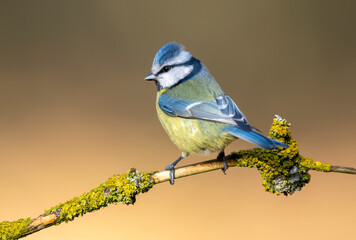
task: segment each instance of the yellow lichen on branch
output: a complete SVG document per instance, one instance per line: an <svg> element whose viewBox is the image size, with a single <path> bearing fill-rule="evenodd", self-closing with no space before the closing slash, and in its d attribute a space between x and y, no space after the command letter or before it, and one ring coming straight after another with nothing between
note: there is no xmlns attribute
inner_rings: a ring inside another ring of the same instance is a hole
<svg viewBox="0 0 356 240"><path fill-rule="evenodd" d="M262 183L266 191L279 195L282 194L286 195L291 194L305 186L310 180L309 170L314 170L326 172L330 172L331 165L318 162L314 162L309 158L305 158L300 155L297 141L292 138L290 128L291 124L284 119L278 116L276 116L273 121L269 134L269 137L285 143L289 145L289 148L281 148L281 147L270 150L265 150L260 148L256 148L251 150L243 150L236 153L232 153L230 157L237 161L237 166L244 167L256 168L259 170L262 177Z"/></svg>
<svg viewBox="0 0 356 240"><path fill-rule="evenodd" d="M89 212L95 211L107 206L110 204L116 204L120 203L125 204L133 204L136 200L136 195L140 193L147 192L154 184L151 178L152 172L145 173L141 173L132 167L126 174L115 175L102 184L90 191L78 197L76 197L64 203L61 203L56 206L51 208L35 219L28 218L10 222L6 221L0 223L0 240L10 240L19 238L33 233L48 227L70 221Z"/></svg>
<svg viewBox="0 0 356 240"><path fill-rule="evenodd" d="M0 222L0 240L8 240L17 239L33 233L48 227L70 221L89 212L95 211L112 204L135 204L137 194L146 192L156 184L168 181L170 180L169 171L139 173L135 168L131 168L126 174L115 175L102 184L87 193L51 208L38 217L33 219L29 218L16 220L11 222L7 221ZM286 195L291 194L305 186L310 180L309 170L313 170L325 172L338 172L343 173L356 174L356 169L352 168L333 166L319 162L315 162L308 158L302 157L299 153L298 143L292 138L290 130L290 123L276 115L269 134L271 138L284 142L290 146L288 149L280 148L269 150L265 150L258 148L236 152L226 156L226 160L229 167L240 167L257 168L262 176L262 184L268 192L278 195L282 194ZM217 159L176 168L175 177L179 178L216 170L224 168L222 162Z"/></svg>

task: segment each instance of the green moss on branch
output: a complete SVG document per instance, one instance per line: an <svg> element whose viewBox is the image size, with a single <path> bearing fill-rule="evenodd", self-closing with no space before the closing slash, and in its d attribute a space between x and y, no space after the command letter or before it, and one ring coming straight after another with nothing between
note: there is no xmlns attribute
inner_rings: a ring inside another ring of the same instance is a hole
<svg viewBox="0 0 356 240"><path fill-rule="evenodd" d="M137 194L147 192L155 184L167 181L169 180L169 171L141 173L132 167L126 174L115 175L102 184L87 193L51 208L45 211L45 213L34 219L28 218L10 222L6 221L0 222L0 240L8 240L17 239L48 227L54 225L70 221L89 212L95 211L110 204L135 204ZM262 184L268 192L278 195L282 194L287 195L292 194L296 191L302 189L310 180L309 170L313 170L325 172L335 172L356 174L356 169L343 167L333 166L319 162L315 162L308 158L302 157L299 153L298 143L292 138L290 130L290 123L276 115L273 121L269 136L274 139L284 142L290 146L288 149L280 148L269 150L265 150L258 148L235 152L226 157L229 167L237 166L242 167L257 168L262 176ZM223 163L217 159L178 168L176 170L176 178L183 177L215 170L223 168Z"/></svg>
<svg viewBox="0 0 356 240"><path fill-rule="evenodd" d="M0 222L0 238L1 240L5 240L18 239L19 238L29 230L29 224L30 224L32 220L31 218L27 218L25 219L21 219L14 221L6 221Z"/></svg>
<svg viewBox="0 0 356 240"><path fill-rule="evenodd" d="M151 178L152 172L141 173L132 167L126 174L116 175L110 178L104 183L89 192L74 198L64 203L61 203L54 207L48 210L46 210L44 214L35 219L28 218L10 222L6 221L0 223L0 240L10 240L19 238L38 231L42 229L56 224L56 225L73 220L75 218L109 205L121 203L127 205L135 203L137 194L147 192L154 184Z"/></svg>
<svg viewBox="0 0 356 240"><path fill-rule="evenodd" d="M149 178L152 172L146 173L141 173L134 168L131 168L126 174L116 175L110 178L103 184L87 193L85 193L79 197L74 198L64 203L59 204L51 209L45 211L45 214L55 213L59 215L58 219L56 220L56 224L60 224L62 222L67 222L73 220L75 217L83 215L88 212L91 212L97 210L110 204L116 204L120 203L128 205L135 203L137 194L147 192L153 185L153 181Z"/></svg>
<svg viewBox="0 0 356 240"><path fill-rule="evenodd" d="M250 150L244 150L231 154L231 158L237 161L237 166L242 167L256 168L260 171L262 178L262 185L266 188L264 190L278 195L283 194L285 195L292 194L297 190L301 190L302 187L310 181L310 177L309 170L313 170L326 172L330 172L331 165L313 161L309 158L302 157L299 153L298 143L292 138L290 128L290 123L278 116L273 119L273 123L269 133L269 137L288 144L290 147L286 149L280 147L272 150L266 150L258 148Z"/></svg>

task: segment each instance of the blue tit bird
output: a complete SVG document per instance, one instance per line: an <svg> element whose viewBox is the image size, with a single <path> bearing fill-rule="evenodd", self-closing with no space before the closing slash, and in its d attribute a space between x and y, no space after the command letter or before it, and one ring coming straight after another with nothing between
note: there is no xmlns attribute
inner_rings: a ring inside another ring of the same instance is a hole
<svg viewBox="0 0 356 240"><path fill-rule="evenodd" d="M278 147L289 148L287 144L265 137L255 128L250 126L246 118L231 98L223 92L221 88L205 66L199 60L195 58L180 44L173 42L165 45L158 51L153 61L152 68L152 72L144 78L148 81L154 81L157 87L156 108L159 120L170 138L182 153L178 159L166 167L166 170L170 170L170 183L174 185L174 168L179 161L191 154L207 154L213 152L219 152L217 158L223 162L223 173L228 169L225 159L224 148L233 141L239 138L265 149L272 149Z"/></svg>

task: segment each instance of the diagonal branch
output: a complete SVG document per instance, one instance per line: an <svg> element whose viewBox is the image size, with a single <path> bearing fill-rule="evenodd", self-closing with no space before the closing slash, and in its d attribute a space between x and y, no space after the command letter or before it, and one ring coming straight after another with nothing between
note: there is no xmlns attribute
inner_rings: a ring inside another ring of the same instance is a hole
<svg viewBox="0 0 356 240"><path fill-rule="evenodd" d="M147 172L141 173L132 167L126 174L115 175L89 192L53 207L34 219L28 218L15 221L6 221L0 222L0 239L4 240L17 239L39 231L48 227L71 221L77 217L93 211L98 210L111 204L134 204L136 200L136 195L146 192L156 184L165 182L170 180L169 171L153 172ZM336 172L341 173L356 174L356 169L354 168L335 166L319 162L315 162L309 158L302 157L299 153L298 143L291 137L289 125L286 120L276 117L273 122L270 132L270 137L285 142L291 147L287 149L280 148L271 150L265 150L257 148L249 150L244 150L232 153L225 158L229 167L241 167L256 168L260 172L262 179L262 184L268 192L278 195L282 194L286 195L290 195L297 191L301 190L310 180L309 170L313 170L325 172ZM223 165L221 161L216 159L176 168L175 177L180 178L202 173L223 169Z"/></svg>
<svg viewBox="0 0 356 240"><path fill-rule="evenodd" d="M223 169L223 164L219 159L210 160L193 164L180 167L175 169L175 179L177 179L194 175L213 171ZM170 180L170 171L161 171L153 173L151 176L156 184L166 182ZM351 174L356 174L356 168L337 166L331 166L329 173L330 172L342 173ZM226 162L229 168L232 167L243 167L238 165L238 160L234 159L228 154ZM318 169L313 169L311 170L322 171Z"/></svg>
<svg viewBox="0 0 356 240"><path fill-rule="evenodd" d="M354 168L349 167L335 166L331 166L330 172L344 173L349 174L356 174L356 169Z"/></svg>

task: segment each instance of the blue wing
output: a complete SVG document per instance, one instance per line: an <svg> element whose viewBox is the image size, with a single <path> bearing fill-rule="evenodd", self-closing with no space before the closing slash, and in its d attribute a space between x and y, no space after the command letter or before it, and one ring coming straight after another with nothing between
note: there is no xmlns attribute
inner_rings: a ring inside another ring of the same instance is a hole
<svg viewBox="0 0 356 240"><path fill-rule="evenodd" d="M277 147L281 147L288 148L290 147L286 144L276 140L268 138L259 133L252 131L245 131L234 126L228 126L224 128L224 131L238 138L240 138L246 141L265 149L272 149Z"/></svg>
<svg viewBox="0 0 356 240"><path fill-rule="evenodd" d="M188 101L174 98L169 96L165 94L162 94L158 102L159 107L169 116L184 117L184 118L201 119L211 121L231 124L237 126L245 131L251 131L252 127L248 123L246 118L233 101L229 96L225 95L220 96L216 98L216 101Z"/></svg>
<svg viewBox="0 0 356 240"><path fill-rule="evenodd" d="M287 148L290 147L286 144L273 139L268 138L257 132L258 130L249 125L246 118L230 97L224 94L224 95L217 97L215 101L188 101L174 98L164 94L162 94L158 101L159 106L163 112L170 116L196 119L200 119L217 122L232 124L225 127L223 131L263 148L270 149L277 147L283 147Z"/></svg>

